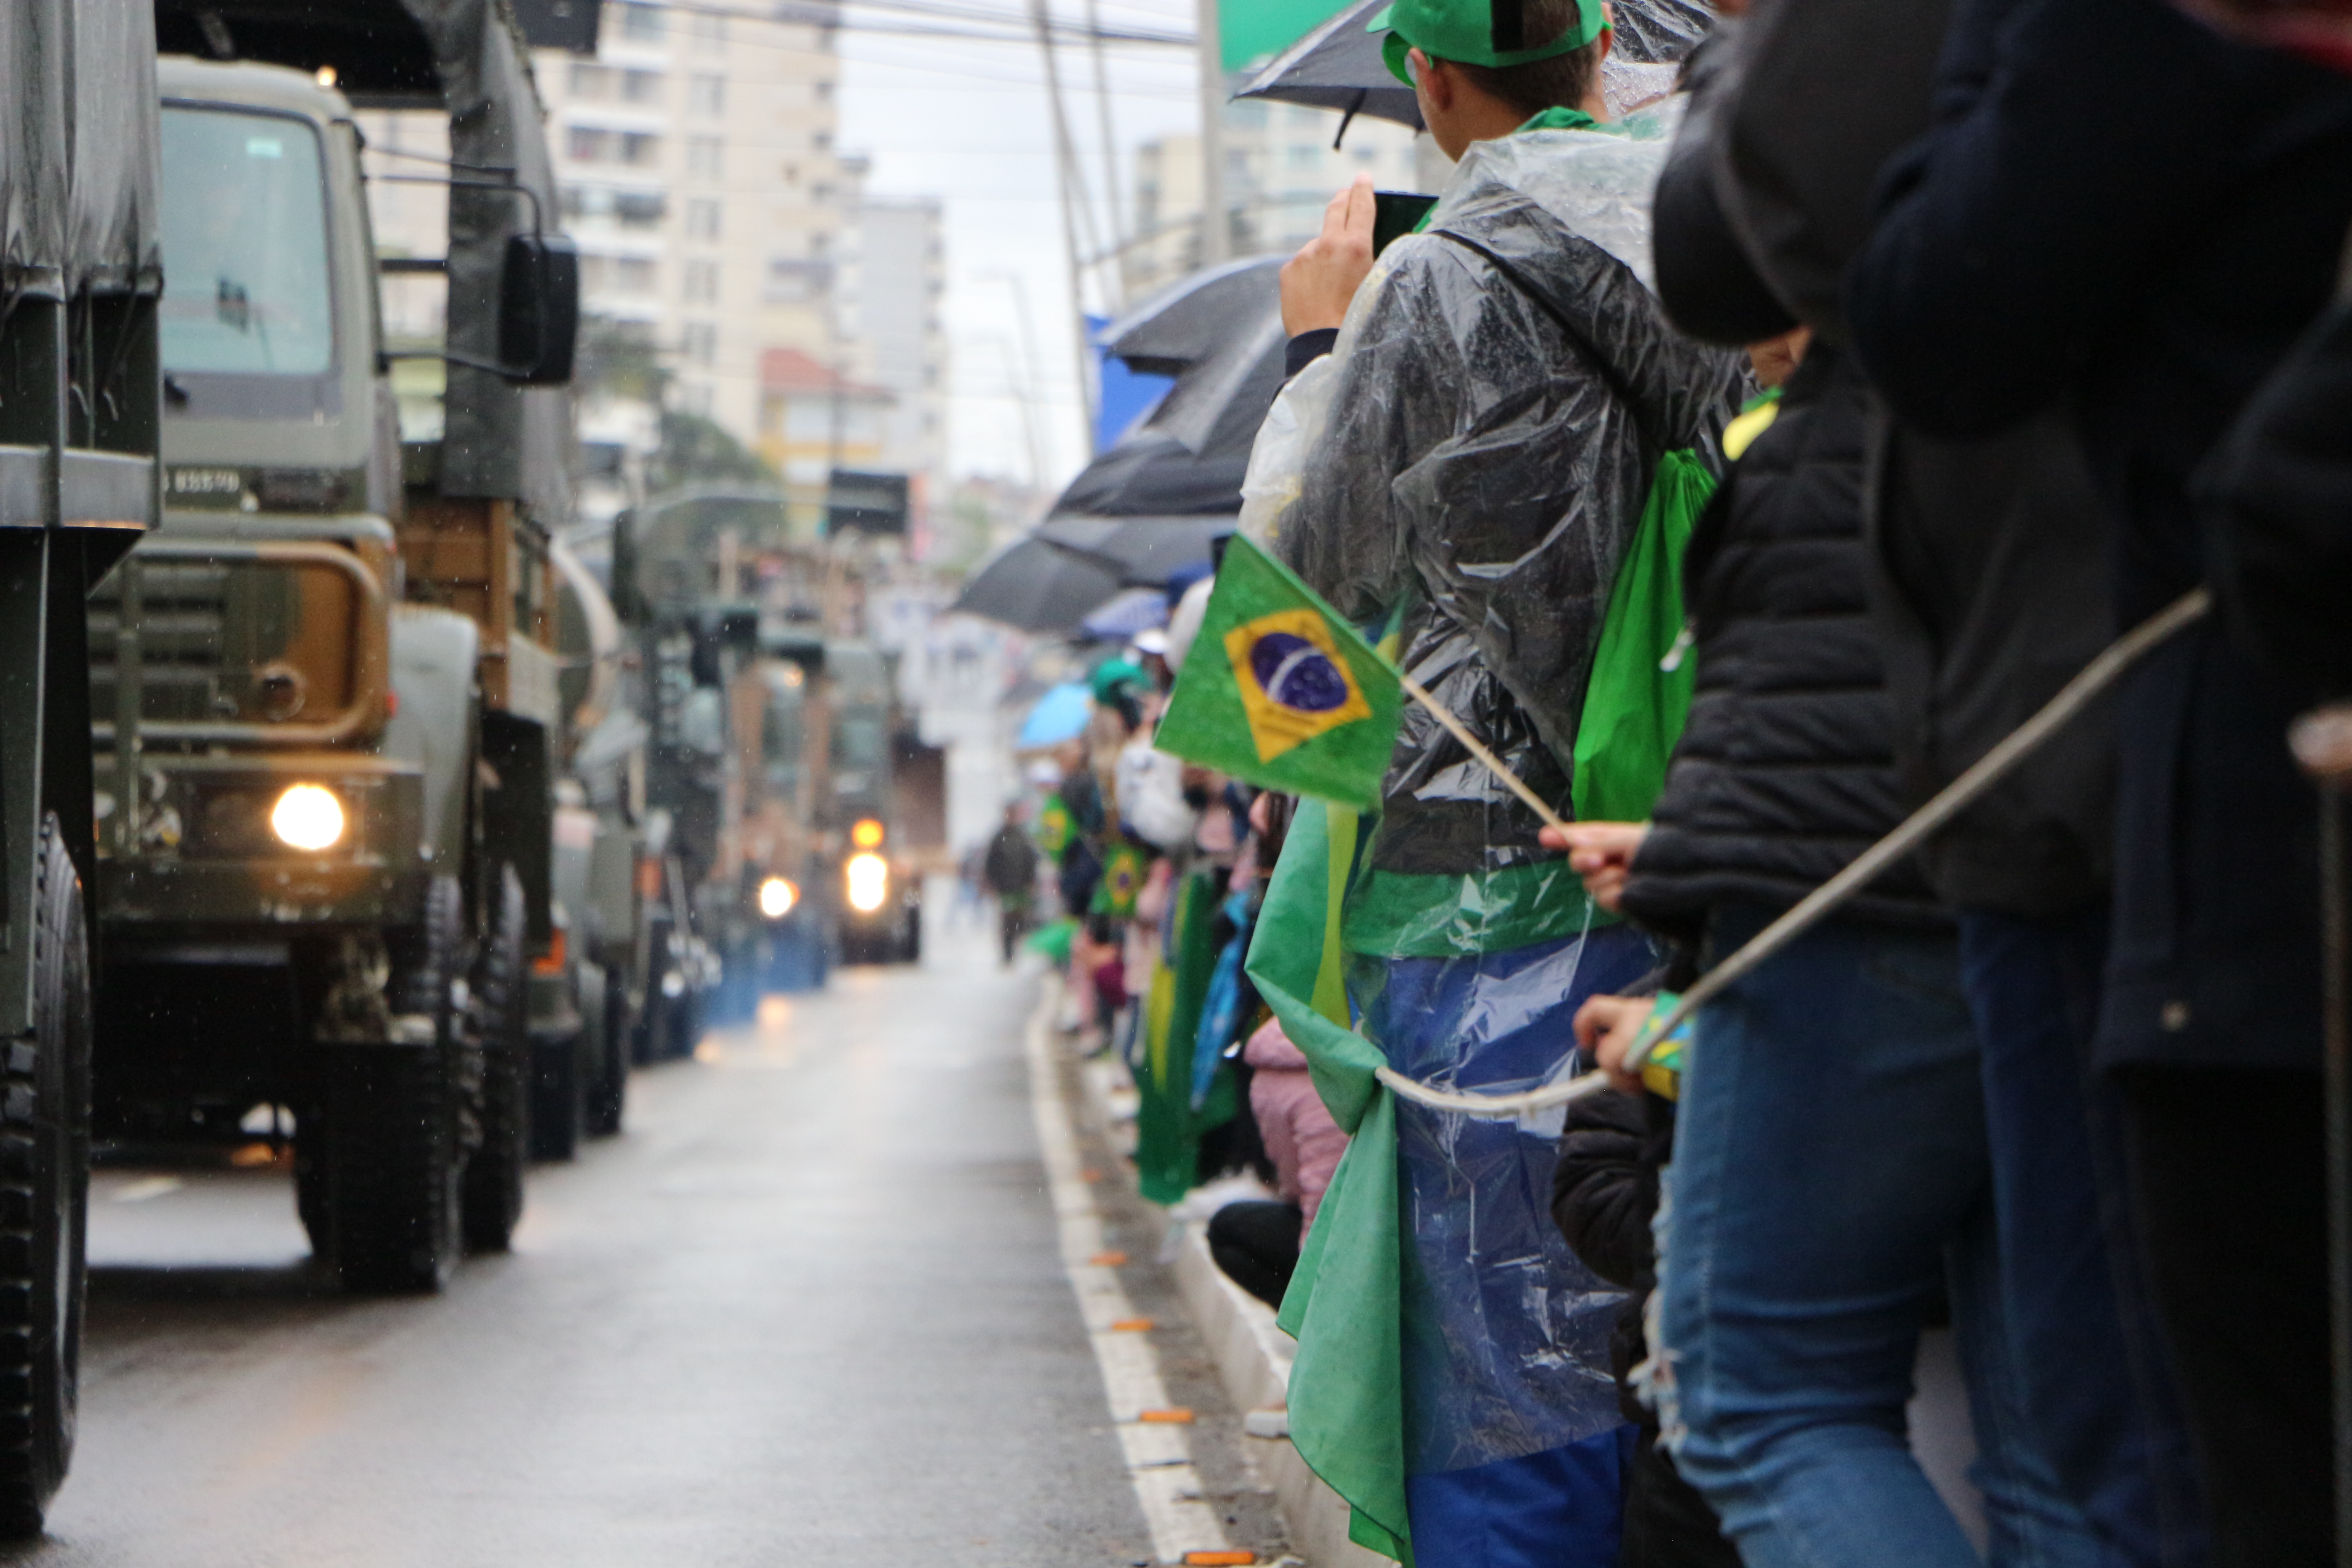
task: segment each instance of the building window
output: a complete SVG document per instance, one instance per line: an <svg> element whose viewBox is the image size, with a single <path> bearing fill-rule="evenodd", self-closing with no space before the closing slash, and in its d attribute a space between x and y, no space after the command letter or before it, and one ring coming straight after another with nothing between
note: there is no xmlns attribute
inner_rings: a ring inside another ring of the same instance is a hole
<svg viewBox="0 0 2352 1568"><path fill-rule="evenodd" d="M660 137L653 133L630 132L622 133L619 138L621 162L635 167L646 167L658 163L660 153Z"/></svg>
<svg viewBox="0 0 2352 1568"><path fill-rule="evenodd" d="M664 8L656 5L634 3L625 0L620 5L620 34L625 38L643 41L658 40L665 37L667 16Z"/></svg>
<svg viewBox="0 0 2352 1568"><path fill-rule="evenodd" d="M699 52L715 53L722 51L727 38L727 19L724 16L705 12L689 13L688 21L689 32Z"/></svg>
<svg viewBox="0 0 2352 1568"><path fill-rule="evenodd" d="M579 259L581 287L584 293L593 294L604 291L609 283L609 262L606 257L592 253L583 253Z"/></svg>
<svg viewBox="0 0 2352 1568"><path fill-rule="evenodd" d="M707 383L687 382L680 384L678 395L679 403L684 412L704 417L709 416L714 401L713 389Z"/></svg>
<svg viewBox="0 0 2352 1568"><path fill-rule="evenodd" d="M724 111L725 77L713 73L697 73L688 79L688 106L690 112L704 117L717 117Z"/></svg>
<svg viewBox="0 0 2352 1568"><path fill-rule="evenodd" d="M656 263L647 258L621 258L614 260L614 285L618 292L635 295L652 294L655 290L656 280Z"/></svg>
<svg viewBox="0 0 2352 1568"><path fill-rule="evenodd" d="M829 79L820 79L814 84L813 89L815 100L820 103L832 101L835 90L835 83Z"/></svg>
<svg viewBox="0 0 2352 1568"><path fill-rule="evenodd" d="M712 180L721 178L724 142L718 137L697 136L688 140L687 164L689 175Z"/></svg>
<svg viewBox="0 0 2352 1568"><path fill-rule="evenodd" d="M1288 165L1295 170L1314 169L1321 164L1321 148L1309 144L1293 144L1287 151Z"/></svg>
<svg viewBox="0 0 2352 1568"><path fill-rule="evenodd" d="M614 195L610 206L623 226L635 228L652 228L659 226L667 213L667 197L659 193L621 193Z"/></svg>
<svg viewBox="0 0 2352 1568"><path fill-rule="evenodd" d="M608 160L612 156L613 132L598 128L574 126L570 128L567 139L567 153L572 160L581 163L597 163Z"/></svg>
<svg viewBox="0 0 2352 1568"><path fill-rule="evenodd" d="M630 69L622 74L621 97L625 101L635 104L648 104L656 102L660 96L662 78L658 72L640 69Z"/></svg>
<svg viewBox="0 0 2352 1568"><path fill-rule="evenodd" d="M832 270L830 263L786 258L773 258L768 263L764 294L767 301L772 303L793 303L804 302L820 297L830 284Z"/></svg>
<svg viewBox="0 0 2352 1568"><path fill-rule="evenodd" d="M820 130L812 134L812 145L817 152L824 152L831 147L833 140L832 133L827 131Z"/></svg>
<svg viewBox="0 0 2352 1568"><path fill-rule="evenodd" d="M572 98L586 100L599 100L610 96L612 72L607 67L585 62L573 62L568 68L568 91Z"/></svg>
<svg viewBox="0 0 2352 1568"><path fill-rule="evenodd" d="M719 295L719 265L714 261L698 259L688 261L685 265L682 291L684 300L690 303L715 304Z"/></svg>
<svg viewBox="0 0 2352 1568"><path fill-rule="evenodd" d="M684 357L688 363L700 365L709 365L715 362L718 336L716 324L709 321L692 321L685 324L683 330L682 346Z"/></svg>
<svg viewBox="0 0 2352 1568"><path fill-rule="evenodd" d="M721 228L721 206L718 201L699 198L688 201L685 210L685 224L687 234L691 237L709 240L719 239Z"/></svg>

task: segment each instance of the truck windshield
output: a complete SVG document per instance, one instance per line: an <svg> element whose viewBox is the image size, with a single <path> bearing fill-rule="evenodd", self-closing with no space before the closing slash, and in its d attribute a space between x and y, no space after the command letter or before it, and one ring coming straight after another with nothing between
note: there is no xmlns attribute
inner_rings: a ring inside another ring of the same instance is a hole
<svg viewBox="0 0 2352 1568"><path fill-rule="evenodd" d="M160 311L161 359L170 374L319 377L332 369L334 347L321 147L314 128L298 118L220 109L171 106L163 110L161 204L163 263L167 283Z"/></svg>

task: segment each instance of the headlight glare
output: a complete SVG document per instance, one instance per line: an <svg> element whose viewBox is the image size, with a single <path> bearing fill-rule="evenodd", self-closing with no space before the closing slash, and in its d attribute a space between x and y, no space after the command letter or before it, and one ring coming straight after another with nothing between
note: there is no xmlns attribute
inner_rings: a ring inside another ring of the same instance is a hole
<svg viewBox="0 0 2352 1568"><path fill-rule="evenodd" d="M789 914L798 902L799 891L793 882L780 876L771 876L761 883L758 891L758 902L761 916L772 921L782 920Z"/></svg>
<svg viewBox="0 0 2352 1568"><path fill-rule="evenodd" d="M341 803L332 791L315 784L297 784L287 788L278 797L270 814L271 829L283 843L295 849L316 852L331 848L343 837L347 818Z"/></svg>
<svg viewBox="0 0 2352 1568"><path fill-rule="evenodd" d="M870 853L863 853L849 858L845 866L845 897L852 909L860 913L872 914L882 908L888 895L889 868L883 857Z"/></svg>

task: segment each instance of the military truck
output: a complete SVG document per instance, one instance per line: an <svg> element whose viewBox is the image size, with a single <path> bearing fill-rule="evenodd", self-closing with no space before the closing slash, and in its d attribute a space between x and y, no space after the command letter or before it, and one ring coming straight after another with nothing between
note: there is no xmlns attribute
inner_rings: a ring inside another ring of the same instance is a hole
<svg viewBox="0 0 2352 1568"><path fill-rule="evenodd" d="M85 593L155 520L160 385L155 355L155 310L162 281L153 223L156 197L152 23L144 0L15 0L0 9L0 74L9 98L0 133L0 1536L36 1534L73 1455L83 1299L91 990L85 898L94 869Z"/></svg>
<svg viewBox="0 0 2352 1568"><path fill-rule="evenodd" d="M97 919L108 983L98 1019L94 1116L99 1134L149 1144L219 1144L260 1131L291 1142L299 1211L317 1250L353 1289L436 1289L463 1248L502 1249L520 1216L529 1151L533 1007L577 1029L573 997L534 998L531 966L555 962L552 762L560 720L549 534L564 518L562 440L577 275L565 245L541 226L554 208L539 110L510 17L489 0L358 0L322 9L263 0L159 0L165 292L162 303L163 521L113 574L94 607L91 671L101 812ZM446 386L440 438L402 446L396 425L353 102L446 113L452 158L422 177L448 186Z"/></svg>

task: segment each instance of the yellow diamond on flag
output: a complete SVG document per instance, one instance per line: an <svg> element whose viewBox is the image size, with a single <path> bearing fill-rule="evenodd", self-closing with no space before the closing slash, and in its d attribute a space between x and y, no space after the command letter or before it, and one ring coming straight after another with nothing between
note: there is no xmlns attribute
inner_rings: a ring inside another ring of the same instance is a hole
<svg viewBox="0 0 2352 1568"><path fill-rule="evenodd" d="M1372 710L1321 615L1310 607L1274 611L1236 626L1224 635L1224 645L1260 763L1269 763L1305 742L1349 723L1371 718Z"/></svg>

